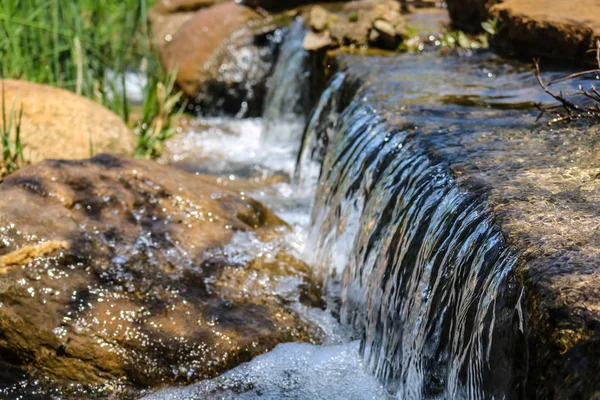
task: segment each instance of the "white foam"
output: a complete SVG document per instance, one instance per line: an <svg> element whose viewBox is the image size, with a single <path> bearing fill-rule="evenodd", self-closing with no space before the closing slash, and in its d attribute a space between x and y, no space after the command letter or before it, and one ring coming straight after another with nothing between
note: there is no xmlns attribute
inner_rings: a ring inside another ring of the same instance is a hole
<svg viewBox="0 0 600 400"><path fill-rule="evenodd" d="M292 343L278 345L274 350L238 367L219 377L186 387L162 390L143 398L147 400L221 400L284 399L307 400L371 400L390 399L389 395L374 378L365 372L358 351L358 341L341 345L329 346L316 346L308 344Z"/></svg>
<svg viewBox="0 0 600 400"><path fill-rule="evenodd" d="M195 121L196 126L184 135L174 138L167 143L167 161L176 163L186 161L192 161L199 171L215 174L234 173L238 170L251 167L256 170L261 169L284 172L289 175L293 173L295 166L295 155L298 149L298 142L285 140L267 144L262 140L263 132L263 119L202 118Z"/></svg>

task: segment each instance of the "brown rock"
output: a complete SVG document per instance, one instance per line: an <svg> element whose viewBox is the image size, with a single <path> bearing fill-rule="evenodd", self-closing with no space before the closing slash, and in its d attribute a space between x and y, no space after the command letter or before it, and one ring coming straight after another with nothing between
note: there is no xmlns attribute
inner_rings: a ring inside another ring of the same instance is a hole
<svg viewBox="0 0 600 400"><path fill-rule="evenodd" d="M383 19L379 19L374 22L373 27L379 34L377 41L381 41L386 48L393 48L397 46L397 37L396 30L393 25L389 22Z"/></svg>
<svg viewBox="0 0 600 400"><path fill-rule="evenodd" d="M201 8L209 7L223 0L158 0L153 8L158 12L163 14L167 14L176 12L189 11L193 11L197 10Z"/></svg>
<svg viewBox="0 0 600 400"><path fill-rule="evenodd" d="M248 6L256 8L260 8L271 11L279 11L287 9L290 9L301 6L318 3L333 2L338 2L341 0L275 0L244 0L244 4Z"/></svg>
<svg viewBox="0 0 600 400"><path fill-rule="evenodd" d="M178 30L188 21L194 16L194 12L178 12L166 14L158 12L156 8L152 8L148 15L152 32L152 38L154 45L156 45L158 49L162 49L166 45L173 40L173 38Z"/></svg>
<svg viewBox="0 0 600 400"><path fill-rule="evenodd" d="M335 19L329 18L328 30L333 41L341 45L347 45L364 46L368 45L390 49L394 49L400 44L404 30L404 22L399 3L395 1L378 1L374 2L360 2L359 4L349 3L345 5L340 13L336 15Z"/></svg>
<svg viewBox="0 0 600 400"><path fill-rule="evenodd" d="M47 161L27 167L8 177L0 186L0 305L0 361L14 369L52 380L67 393L71 384L103 387L102 395L122 398L134 395L130 386L153 387L211 377L270 349L280 342L315 339L318 332L291 310L290 302L311 301L318 297L309 279L310 271L304 264L285 254L274 238L287 227L260 203L214 184L214 178L193 175L151 162L101 155L84 161ZM276 288L291 276L298 282L298 291L291 295L282 295ZM115 387L128 388L129 392L115 392Z"/></svg>
<svg viewBox="0 0 600 400"><path fill-rule="evenodd" d="M490 8L490 14L497 18L501 27L497 39L498 45L528 56L545 56L560 60L570 60L595 63L595 54L587 51L596 47L595 43L600 37L600 2L593 0L584 0L569 2L558 0L507 0Z"/></svg>
<svg viewBox="0 0 600 400"><path fill-rule="evenodd" d="M18 80L3 80L6 112L9 113L14 101L15 119L22 106L23 113L21 127L21 132L25 155L27 159L33 162L49 158L80 159L90 157L91 146L95 152L115 152L125 154L132 154L134 147L134 137L121 118L102 106L90 100L65 90L43 85Z"/></svg>
<svg viewBox="0 0 600 400"><path fill-rule="evenodd" d="M264 21L260 15L251 9L231 1L197 11L186 21L162 48L161 55L162 64L168 69L178 70L177 83L187 96L200 105L201 111L214 110L227 113L237 113L243 108L247 108L256 113L262 109L262 95L273 64L273 53L265 50L266 42L263 36L277 28L270 20ZM264 40L256 40L260 35Z"/></svg>
<svg viewBox="0 0 600 400"><path fill-rule="evenodd" d="M493 39L493 45L500 50L518 54L526 57L539 56L582 63L595 63L595 55L587 51L595 48L595 41L600 38L600 3L595 0L569 1L554 0L447 0L448 8L453 26L468 32L477 32L482 30L481 23L496 18L498 22L499 32Z"/></svg>
<svg viewBox="0 0 600 400"><path fill-rule="evenodd" d="M303 48L308 51L315 51L330 47L334 44L334 43L328 32L318 33L312 32L308 32L305 37L303 41Z"/></svg>
<svg viewBox="0 0 600 400"><path fill-rule="evenodd" d="M320 6L315 6L311 8L310 15L309 23L311 28L316 32L320 32L326 29L329 23L331 18L334 18L334 14L331 13L324 8Z"/></svg>

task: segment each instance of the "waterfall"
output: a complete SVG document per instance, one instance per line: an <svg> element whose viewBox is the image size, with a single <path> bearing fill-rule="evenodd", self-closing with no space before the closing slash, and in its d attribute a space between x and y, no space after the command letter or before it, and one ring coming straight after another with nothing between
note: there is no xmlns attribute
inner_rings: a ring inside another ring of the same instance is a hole
<svg viewBox="0 0 600 400"><path fill-rule="evenodd" d="M263 139L268 142L278 142L283 141L292 142L297 146L305 126L305 116L309 107L310 84L309 79L310 74L309 55L303 48L303 40L306 33L302 19L298 18L292 25L286 35L270 84L266 98L263 116L263 126L264 132Z"/></svg>
<svg viewBox="0 0 600 400"><path fill-rule="evenodd" d="M324 91L312 115L304 132L300 149L298 153L297 164L295 175L295 179L297 186L303 190L311 190L315 187L319 177L323 160L338 116L341 92L345 77L344 73L336 73L328 86Z"/></svg>
<svg viewBox="0 0 600 400"><path fill-rule="evenodd" d="M520 389L514 361L521 322L517 311L519 290L514 284L511 272L516 261L487 210L485 190L465 189L458 186L443 165L435 163L419 146L411 126L392 126L372 108L359 91L344 109L336 96L345 82L341 74L334 77L314 112L305 135L298 165L297 176L316 176L314 163L322 161L313 211L307 258L326 282L328 305L345 325L352 326L361 342L361 351L365 364L399 399L441 398L513 398Z"/></svg>

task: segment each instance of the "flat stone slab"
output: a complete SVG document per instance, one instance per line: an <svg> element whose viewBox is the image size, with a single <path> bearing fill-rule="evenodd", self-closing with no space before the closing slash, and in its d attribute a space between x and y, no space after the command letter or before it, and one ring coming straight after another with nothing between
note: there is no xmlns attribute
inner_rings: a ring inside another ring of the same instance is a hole
<svg viewBox="0 0 600 400"><path fill-rule="evenodd" d="M559 60L571 60L595 62L595 54L587 51L596 47L596 40L600 39L600 2L593 0L567 1L552 0L506 0L501 3L491 7L490 13L492 17L498 18L500 29L498 39L502 45L507 46L522 54L529 55L547 56Z"/></svg>
<svg viewBox="0 0 600 400"><path fill-rule="evenodd" d="M453 23L457 28L473 31L481 30L481 23L489 19L497 18L499 30L494 43L497 47L526 56L542 56L564 61L595 63L595 55L587 50L596 48L596 40L600 39L600 2L593 0L567 1L556 0L449 0L448 6Z"/></svg>
<svg viewBox="0 0 600 400"><path fill-rule="evenodd" d="M485 193L489 211L504 235L509 247L518 258L515 273L522 288L521 303L525 333L528 338L529 356L522 354L519 362L524 369L529 362L526 392L533 398L588 398L599 391L600 341L600 127L585 123L549 126L545 120L536 123L537 111L533 104L549 100L537 85L530 66L509 61L487 53L442 56L434 53L381 57L336 55L338 66L359 89L355 98L360 98L377 114L386 119L391 133L395 128L408 133L417 147L424 149L432 161L442 166L465 191ZM579 82L573 82L566 90L574 90Z"/></svg>

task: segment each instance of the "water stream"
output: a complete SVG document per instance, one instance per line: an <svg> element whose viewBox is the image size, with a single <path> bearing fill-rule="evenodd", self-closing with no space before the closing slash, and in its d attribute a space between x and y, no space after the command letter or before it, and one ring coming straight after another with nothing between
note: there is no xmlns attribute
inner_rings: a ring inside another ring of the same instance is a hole
<svg viewBox="0 0 600 400"><path fill-rule="evenodd" d="M324 345L286 344L217 378L181 389L170 389L152 394L148 399L380 399L515 398L522 391L527 355L520 352L524 329L520 301L521 290L510 275L516 262L489 210L487 188L461 182L448 170L449 159L462 149L460 141L477 140L473 131L516 135L534 121L534 104L543 100L528 69L485 52L444 55L435 52L391 58L348 57L349 70L345 68L333 76L310 116L305 115L308 62L301 46L304 33L299 22L291 28L274 75L264 118L251 120L205 119L197 121L197 127L171 143L165 161L194 172L209 172L233 181L247 177L257 183L248 193L276 211L296 229L290 240L297 254L315 269L325 284L327 310L304 310L318 320L327 333ZM432 152L441 141L448 142L444 155ZM365 84L354 79L362 73ZM396 114L381 112L382 106Z"/></svg>

